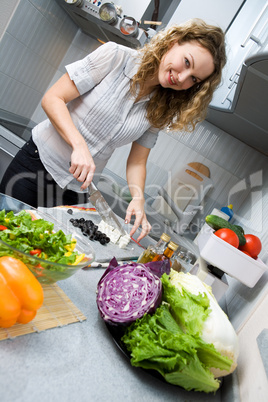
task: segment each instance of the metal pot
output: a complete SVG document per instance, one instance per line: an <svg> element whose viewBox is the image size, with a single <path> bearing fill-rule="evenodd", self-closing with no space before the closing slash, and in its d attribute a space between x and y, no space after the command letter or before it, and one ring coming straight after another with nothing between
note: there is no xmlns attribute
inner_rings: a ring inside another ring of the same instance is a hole
<svg viewBox="0 0 268 402"><path fill-rule="evenodd" d="M64 1L68 4L72 4L78 7L82 7L83 5L83 0L66 0Z"/></svg>
<svg viewBox="0 0 268 402"><path fill-rule="evenodd" d="M139 30L137 21L132 17L124 16L120 23L120 30L122 34L126 36L137 37L138 35Z"/></svg>
<svg viewBox="0 0 268 402"><path fill-rule="evenodd" d="M111 3L106 3L102 5L101 6L99 10L99 15L102 21L103 21L111 25L114 25L117 21L118 18L117 13L115 6Z"/></svg>

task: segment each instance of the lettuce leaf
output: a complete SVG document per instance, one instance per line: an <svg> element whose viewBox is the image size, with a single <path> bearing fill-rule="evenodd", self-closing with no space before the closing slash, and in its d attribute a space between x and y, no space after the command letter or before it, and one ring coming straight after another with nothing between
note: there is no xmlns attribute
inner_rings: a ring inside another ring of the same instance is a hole
<svg viewBox="0 0 268 402"><path fill-rule="evenodd" d="M72 234L65 235L62 230L55 232L53 231L54 223L41 219L32 220L31 214L24 210L15 215L13 211L5 212L5 210L0 210L0 223L8 228L0 231L0 240L20 251L29 254L31 250L38 249L43 250L39 257L48 261L55 262L62 264L72 264L75 262L78 251L73 251L68 256L66 247L72 245ZM12 255L12 250L7 248L4 244L1 244L0 255L8 255Z"/></svg>
<svg viewBox="0 0 268 402"><path fill-rule="evenodd" d="M199 293L198 295L191 293L182 287L181 290L171 284L168 275L164 274L161 279L163 286L163 296L162 300L166 301L172 308L172 312L177 322L181 324L183 330L190 334L195 335L201 335L204 323L208 316L211 310L210 307L210 303L209 299L207 295Z"/></svg>
<svg viewBox="0 0 268 402"><path fill-rule="evenodd" d="M232 362L228 357L223 356L215 349L214 345L205 343L200 336L203 324L210 312L208 299L205 294L194 295L183 288L179 290L169 283L168 277L165 273L162 278L164 290L164 301L153 315L146 314L128 327L122 339L131 355L131 365L158 371L168 382L182 387L187 390L203 391L207 393L217 391L220 385L220 381L214 377L209 368L214 367L224 370L230 370Z"/></svg>

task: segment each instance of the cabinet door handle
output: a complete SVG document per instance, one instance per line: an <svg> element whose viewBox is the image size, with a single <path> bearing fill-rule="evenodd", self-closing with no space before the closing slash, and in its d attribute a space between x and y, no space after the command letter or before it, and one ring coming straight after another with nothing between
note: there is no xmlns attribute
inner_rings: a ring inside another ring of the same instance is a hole
<svg viewBox="0 0 268 402"><path fill-rule="evenodd" d="M258 38L252 33L254 30L259 21L268 8L268 7L266 4L256 19L249 33L244 41L241 45L241 47L245 47L247 43L250 39L257 43L258 44L260 44L260 39Z"/></svg>

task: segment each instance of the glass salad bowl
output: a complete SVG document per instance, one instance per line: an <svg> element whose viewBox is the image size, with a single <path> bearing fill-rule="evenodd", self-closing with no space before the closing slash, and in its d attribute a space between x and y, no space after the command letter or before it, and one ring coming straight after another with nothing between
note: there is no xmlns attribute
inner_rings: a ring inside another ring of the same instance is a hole
<svg viewBox="0 0 268 402"><path fill-rule="evenodd" d="M54 217L38 210L13 198L0 193L0 257L5 256L11 256L24 262L41 284L51 284L61 280L67 279L79 270L92 264L95 258L95 253L92 247L80 233L74 233L61 222L57 221Z"/></svg>

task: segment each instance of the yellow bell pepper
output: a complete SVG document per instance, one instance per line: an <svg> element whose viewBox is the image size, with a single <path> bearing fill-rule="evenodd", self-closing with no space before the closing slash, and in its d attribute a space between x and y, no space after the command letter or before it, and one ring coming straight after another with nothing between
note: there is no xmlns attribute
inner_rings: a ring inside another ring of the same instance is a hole
<svg viewBox="0 0 268 402"><path fill-rule="evenodd" d="M74 261L73 265L77 265L79 263L84 259L85 255L84 252L83 254L77 255L76 258L75 263Z"/></svg>
<svg viewBox="0 0 268 402"><path fill-rule="evenodd" d="M71 243L67 245L64 246L64 247L67 251L71 251L71 252L75 249L77 241L75 240L77 239L72 239Z"/></svg>

